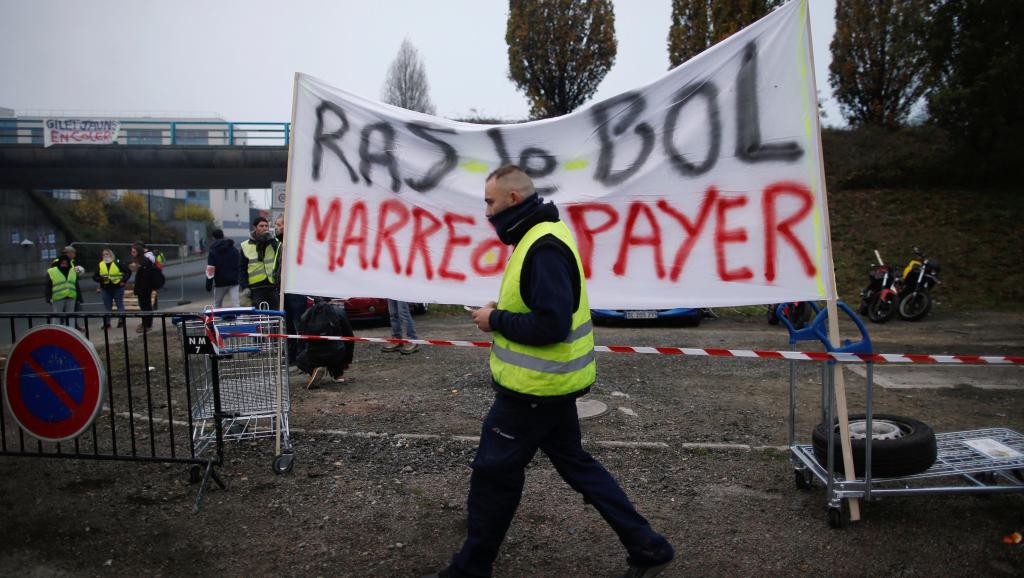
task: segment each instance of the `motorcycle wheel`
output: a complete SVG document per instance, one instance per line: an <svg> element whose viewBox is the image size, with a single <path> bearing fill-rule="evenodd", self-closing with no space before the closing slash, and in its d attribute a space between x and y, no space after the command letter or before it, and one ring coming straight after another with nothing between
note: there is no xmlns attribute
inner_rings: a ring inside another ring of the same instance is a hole
<svg viewBox="0 0 1024 578"><path fill-rule="evenodd" d="M858 309L858 313L862 316L866 316L869 311L869 306L870 298L863 290L861 293L861 300L860 305Z"/></svg>
<svg viewBox="0 0 1024 578"><path fill-rule="evenodd" d="M801 302L796 306L791 305L789 311L789 318L795 329L802 329L807 325L809 316L808 314L810 309L806 302Z"/></svg>
<svg viewBox="0 0 1024 578"><path fill-rule="evenodd" d="M768 306L767 316L767 320L770 325L779 325L780 321L776 314L774 304Z"/></svg>
<svg viewBox="0 0 1024 578"><path fill-rule="evenodd" d="M914 291L901 299L899 303L898 312L901 318L910 321L916 321L925 317L930 310L932 304L932 300L929 293L925 291Z"/></svg>
<svg viewBox="0 0 1024 578"><path fill-rule="evenodd" d="M891 319L895 312L897 305L894 298L885 299L877 298L869 305L868 315L870 320L876 323L884 323Z"/></svg>

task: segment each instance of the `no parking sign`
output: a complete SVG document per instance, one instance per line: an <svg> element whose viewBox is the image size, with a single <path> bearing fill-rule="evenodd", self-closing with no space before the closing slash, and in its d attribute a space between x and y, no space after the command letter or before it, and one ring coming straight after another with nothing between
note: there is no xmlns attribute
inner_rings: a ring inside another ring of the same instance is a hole
<svg viewBox="0 0 1024 578"><path fill-rule="evenodd" d="M75 438L91 425L102 406L105 390L105 374L94 346L77 332L66 327L57 325L44 325L30 330L22 336L11 351L4 373L3 392L6 407L18 424L29 434L43 441L57 442Z"/></svg>

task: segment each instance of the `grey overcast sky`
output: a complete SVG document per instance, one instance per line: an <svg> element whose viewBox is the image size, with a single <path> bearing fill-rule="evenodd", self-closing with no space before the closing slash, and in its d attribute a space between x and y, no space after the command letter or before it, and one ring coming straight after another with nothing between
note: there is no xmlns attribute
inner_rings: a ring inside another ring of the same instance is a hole
<svg viewBox="0 0 1024 578"><path fill-rule="evenodd" d="M339 87L377 100L388 67L406 36L417 47L426 69L431 95L440 116L456 118L478 115L513 120L527 118L528 102L507 78L507 53L504 39L508 2L496 0L333 0L0 0L0 107L12 108L20 113L49 111L83 115L143 113L214 114L230 121L289 121L294 72L309 73ZM645 84L662 75L668 68L667 39L671 10L671 0L617 0L615 4L618 56L594 98L600 100ZM817 87L826 109L825 125L843 123L827 84L828 46L834 31L834 0L810 0Z"/></svg>

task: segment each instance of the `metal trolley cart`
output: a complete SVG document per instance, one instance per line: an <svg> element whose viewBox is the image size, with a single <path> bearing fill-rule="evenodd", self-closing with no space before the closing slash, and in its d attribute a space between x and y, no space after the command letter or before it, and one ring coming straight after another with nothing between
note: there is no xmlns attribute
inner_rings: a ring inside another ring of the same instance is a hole
<svg viewBox="0 0 1024 578"><path fill-rule="evenodd" d="M863 438L864 467L856 479L848 480L836 471L835 450L840 442L836 425L827 429L826 463L822 464L816 456L813 445L800 445L795 442L795 360L790 360L788 441L797 489L810 489L815 478L825 485L829 526L837 529L845 524L844 500L848 498L868 500L880 497L944 494L1024 493L1024 435L1006 428L992 428L935 434L937 457L928 470L910 475L888 477L872 476L872 441L903 435L897 426L883 419L875 420L873 412L873 362L866 362L866 393L864 418L850 421L851 436ZM778 315L789 331L790 344L808 340L820 340L828 353L873 354L870 338L864 324L844 302L837 305L851 318L860 331L861 339L855 342L845 341L842 347L835 347L827 336L827 311L811 303L817 315L808 327L796 329L782 313L780 304ZM834 383L837 360L830 360L822 366L822 424L836 424Z"/></svg>
<svg viewBox="0 0 1024 578"><path fill-rule="evenodd" d="M283 334L284 312L250 308L208 309L201 315L181 317L183 343L187 360L187 375L191 390L192 435L197 454L202 453L221 436L223 440L239 440L274 437L276 442L273 470L279 474L290 472L294 464L294 454L290 441L288 416L290 407L286 349L286 341L278 338L234 336L230 333Z"/></svg>

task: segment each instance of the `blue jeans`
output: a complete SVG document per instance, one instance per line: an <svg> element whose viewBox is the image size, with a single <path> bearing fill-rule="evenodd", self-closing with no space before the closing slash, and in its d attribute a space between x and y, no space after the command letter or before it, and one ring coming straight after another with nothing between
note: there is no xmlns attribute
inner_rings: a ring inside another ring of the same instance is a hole
<svg viewBox="0 0 1024 578"><path fill-rule="evenodd" d="M418 339L408 303L389 299L388 304L392 333L393 338L402 338L402 325L405 325L408 339Z"/></svg>
<svg viewBox="0 0 1024 578"><path fill-rule="evenodd" d="M108 287L104 286L101 290L101 295L105 312L111 312L114 303L116 302L119 312L123 314L125 312L124 303L124 296L125 290L123 286L113 287ZM104 316L103 325L110 325L110 316Z"/></svg>
<svg viewBox="0 0 1024 578"><path fill-rule="evenodd" d="M627 550L629 564L644 566L661 564L671 559L674 553L666 539L652 529L646 519L638 513L610 473L583 449L575 399L545 404L513 399L498 394L483 424L479 447L473 463L468 500L468 533L461 550L452 560L451 568L453 576L489 577L500 546L519 504L525 480L525 469L539 448L547 455L561 477L589 503L594 507L615 532Z"/></svg>

